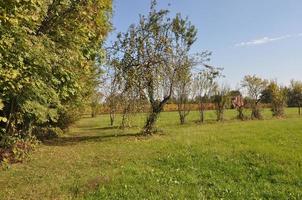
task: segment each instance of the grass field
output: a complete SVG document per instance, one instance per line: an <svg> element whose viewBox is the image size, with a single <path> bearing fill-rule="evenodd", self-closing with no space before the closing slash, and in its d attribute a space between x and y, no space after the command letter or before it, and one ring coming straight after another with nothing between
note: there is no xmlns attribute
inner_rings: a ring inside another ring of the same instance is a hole
<svg viewBox="0 0 302 200"><path fill-rule="evenodd" d="M137 115L133 121L133 128L122 130L108 126L109 122L108 116L103 115L96 118L85 118L81 120L72 128L66 136L40 145L38 149L29 160L23 163L0 169L0 199L127 199L273 199L302 199L302 118L298 118L296 109L286 109L288 119L272 119L269 110L265 110L265 116L266 120L241 122L233 119L236 113L230 110L226 114L226 121L222 123L215 123L215 113L211 111L207 112L208 122L202 126L193 122L198 119L198 112L190 113L187 125L179 126L177 113L163 113L159 121L160 134L147 138L136 136L145 119L143 114Z"/></svg>

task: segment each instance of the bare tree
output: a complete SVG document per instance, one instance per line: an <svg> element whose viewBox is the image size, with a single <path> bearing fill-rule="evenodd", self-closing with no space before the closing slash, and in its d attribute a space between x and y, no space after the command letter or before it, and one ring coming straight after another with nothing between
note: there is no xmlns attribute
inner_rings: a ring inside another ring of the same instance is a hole
<svg viewBox="0 0 302 200"><path fill-rule="evenodd" d="M262 117L261 112L259 106L259 104L262 98L262 91L264 91L265 90L268 83L267 80L265 80L254 75L252 76L249 75L245 76L241 84L247 91L247 93L248 95L251 100L251 103L250 101L252 111L251 116L252 119L261 119Z"/></svg>

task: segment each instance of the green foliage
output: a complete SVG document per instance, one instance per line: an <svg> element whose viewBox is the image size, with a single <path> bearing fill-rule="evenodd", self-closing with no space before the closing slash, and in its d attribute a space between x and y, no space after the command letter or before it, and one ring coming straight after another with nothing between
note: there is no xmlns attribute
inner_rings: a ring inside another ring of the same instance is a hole
<svg viewBox="0 0 302 200"><path fill-rule="evenodd" d="M32 131L32 135L34 135L37 139L42 141L47 140L58 138L58 137L63 135L63 131L59 128L53 127L34 127Z"/></svg>
<svg viewBox="0 0 302 200"><path fill-rule="evenodd" d="M302 97L302 82L300 81L296 81L292 80L291 83L288 93L288 105L293 107L295 106L299 107L299 114L301 115Z"/></svg>
<svg viewBox="0 0 302 200"><path fill-rule="evenodd" d="M0 91L1 107L0 111L1 129L6 135L21 134L28 134L33 126L42 126L59 123L60 111L73 105L79 106L86 101L96 86L100 70L98 66L102 61L105 52L100 48L110 28L111 0L82 1L56 0L44 1L34 0L28 1L24 0L16 1L5 0L0 2Z"/></svg>
<svg viewBox="0 0 302 200"><path fill-rule="evenodd" d="M223 85L221 86L217 86L217 88L215 90L214 100L216 112L217 117L217 121L223 121L224 119L224 112L230 102L230 90L228 86Z"/></svg>
<svg viewBox="0 0 302 200"><path fill-rule="evenodd" d="M286 90L281 85L280 87L276 81L272 81L268 86L267 90L269 91L272 109L273 116L278 117L283 117L284 115L284 107L286 106L287 96Z"/></svg>
<svg viewBox="0 0 302 200"><path fill-rule="evenodd" d="M31 151L35 150L37 146L39 143L36 138L37 137L30 136L22 137L17 135L15 136L5 136L5 140L2 140L3 145L1 144L2 147L4 147L4 148L0 148L0 163L5 165L6 164L21 162L27 158L29 157Z"/></svg>
<svg viewBox="0 0 302 200"><path fill-rule="evenodd" d="M261 110L260 112L259 104L262 98L262 92L265 90L268 83L267 80L261 78L256 76L257 75L250 76L252 75L249 75L245 76L241 84L243 88L245 88L247 92L249 99L249 103L252 109L251 119L262 119Z"/></svg>
<svg viewBox="0 0 302 200"><path fill-rule="evenodd" d="M169 101L172 95L177 75L184 66L182 62L184 62L192 45L195 41L197 32L196 28L192 25L188 19L184 18L179 14L170 19L168 10L156 10L157 0L151 1L151 9L147 16L142 15L138 24L130 26L127 32L118 34L117 39L112 48L112 54L111 63L117 73L119 79L122 83L123 90L132 93L136 93L139 97L143 96L145 100L148 99L151 109L143 132L147 135L152 133L159 114L163 109L164 105ZM165 91L164 94L160 94L160 90Z"/></svg>

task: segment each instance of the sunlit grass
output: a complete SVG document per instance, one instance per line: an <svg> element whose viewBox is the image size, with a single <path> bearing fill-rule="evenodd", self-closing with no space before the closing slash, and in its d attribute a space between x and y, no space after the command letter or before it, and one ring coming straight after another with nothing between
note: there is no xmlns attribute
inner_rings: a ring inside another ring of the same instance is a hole
<svg viewBox="0 0 302 200"><path fill-rule="evenodd" d="M189 116L187 125L179 125L177 113L163 113L157 125L161 134L146 138L136 135L145 121L145 114L139 114L135 116L132 123L133 127L123 130L109 127L109 116L103 115L93 118L85 118L81 120L72 128L66 136L42 145L33 154L30 160L24 163L14 165L0 172L0 199L146 199L302 199L302 118L297 117L297 109L286 109L287 119L273 119L269 110L264 111L265 120L241 122L235 119L236 111L231 110L227 111L225 116L226 120L222 123L215 122L215 115L214 111L208 111L206 115L208 121L204 124L197 124L198 112L192 112Z"/></svg>

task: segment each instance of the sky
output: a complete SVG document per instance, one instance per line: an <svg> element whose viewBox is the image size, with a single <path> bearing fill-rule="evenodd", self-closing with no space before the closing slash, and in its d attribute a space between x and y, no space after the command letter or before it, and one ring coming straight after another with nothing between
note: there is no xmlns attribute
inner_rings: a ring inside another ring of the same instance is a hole
<svg viewBox="0 0 302 200"><path fill-rule="evenodd" d="M194 53L206 50L213 52L210 63L215 66L224 68L225 83L233 87L239 87L241 81L245 75L257 75L269 79L275 79L282 84L288 84L291 79L302 80L302 0L158 0L158 8L162 8L171 10L171 15L178 13L188 17L191 22L198 28L198 39L194 45L191 52ZM130 25L138 22L139 14L148 14L150 4L150 0L114 0L114 8L113 25L115 30L111 34L108 41L114 41L116 32L125 32Z"/></svg>

